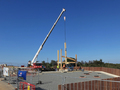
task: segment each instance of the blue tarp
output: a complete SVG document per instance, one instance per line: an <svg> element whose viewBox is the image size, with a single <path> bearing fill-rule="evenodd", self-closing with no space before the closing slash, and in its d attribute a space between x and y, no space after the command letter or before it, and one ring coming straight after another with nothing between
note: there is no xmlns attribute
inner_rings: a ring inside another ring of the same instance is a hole
<svg viewBox="0 0 120 90"><path fill-rule="evenodd" d="M22 78L22 79L26 80L26 75L27 71L20 71L19 69L18 73L18 77Z"/></svg>

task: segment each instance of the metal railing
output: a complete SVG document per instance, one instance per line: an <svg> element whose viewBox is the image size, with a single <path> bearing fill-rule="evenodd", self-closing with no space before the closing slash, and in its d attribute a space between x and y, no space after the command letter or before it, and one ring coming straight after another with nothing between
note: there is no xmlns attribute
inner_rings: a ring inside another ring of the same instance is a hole
<svg viewBox="0 0 120 90"><path fill-rule="evenodd" d="M19 88L21 82L23 84L25 83L23 82L29 83L31 85L36 85L40 83L39 77L40 73L40 71L38 70L35 71L34 69L30 68L12 68L14 67L9 68L5 67L6 68L8 68L4 70L4 68L0 68L0 78L2 78L2 81L7 82L5 83L11 84L14 88L18 88L16 89L19 90L20 86ZM24 78L18 77L18 73L19 69L21 71L26 71L27 72L26 75L26 80L22 79Z"/></svg>

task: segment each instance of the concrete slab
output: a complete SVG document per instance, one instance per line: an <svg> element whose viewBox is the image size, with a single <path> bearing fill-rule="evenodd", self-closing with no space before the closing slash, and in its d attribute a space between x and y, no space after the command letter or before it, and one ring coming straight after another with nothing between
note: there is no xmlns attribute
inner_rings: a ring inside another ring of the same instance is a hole
<svg viewBox="0 0 120 90"><path fill-rule="evenodd" d="M106 72L100 71L94 71L97 72L102 73L108 75L109 76L116 77L120 77L120 76L112 74Z"/></svg>
<svg viewBox="0 0 120 90"><path fill-rule="evenodd" d="M63 84L73 83L80 82L95 80L99 80L104 79L111 78L115 77L113 75L109 75L105 73L101 72L96 72L92 71L94 72L84 71L85 72L80 71L64 72L54 71L51 71L47 72L43 72L38 74L40 75L31 76L27 76L27 82L31 83L32 84L36 85L37 89L35 90L58 90L58 85ZM99 75L100 78L94 78L95 75ZM39 80L40 82L41 80L42 84L37 84ZM80 76L84 76L87 78L80 78ZM89 73L89 75L85 75L84 73ZM11 84L15 87L16 87L16 84Z"/></svg>
<svg viewBox="0 0 120 90"><path fill-rule="evenodd" d="M56 72L52 73L53 72L49 73L51 72L47 73L42 72L44 73L43 74L39 76L39 78L42 82L43 83L35 86L37 86L43 89L44 90L57 90L58 89L58 85L63 84L73 83L78 82L88 81L95 80L99 80L108 78L112 78L114 76L109 76L105 74L101 73L102 74L98 74L98 72L91 72L90 75L86 75L83 73L90 73L87 71L83 72L79 71L75 72L74 70L74 72L70 72L64 73L59 72L55 73ZM94 78L94 75L98 75L101 77L99 78ZM79 78L81 75L87 77L85 78Z"/></svg>

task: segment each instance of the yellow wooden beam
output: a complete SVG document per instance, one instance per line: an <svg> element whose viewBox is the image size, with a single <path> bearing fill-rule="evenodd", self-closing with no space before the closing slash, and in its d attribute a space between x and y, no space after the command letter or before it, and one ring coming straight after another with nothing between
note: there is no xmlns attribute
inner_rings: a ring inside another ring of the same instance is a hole
<svg viewBox="0 0 120 90"><path fill-rule="evenodd" d="M58 63L58 67L59 65L59 50L57 50L57 56L58 62L57 60Z"/></svg>
<svg viewBox="0 0 120 90"><path fill-rule="evenodd" d="M77 68L77 55L75 55L76 63L76 70Z"/></svg>
<svg viewBox="0 0 120 90"><path fill-rule="evenodd" d="M65 55L65 62L67 62L67 51L66 46L66 42L64 43Z"/></svg>
<svg viewBox="0 0 120 90"><path fill-rule="evenodd" d="M60 50L61 62L61 67L60 67L62 71L62 49Z"/></svg>
<svg viewBox="0 0 120 90"><path fill-rule="evenodd" d="M66 57L71 60L75 61L77 60L69 57ZM64 58L65 58L65 56L61 56Z"/></svg>
<svg viewBox="0 0 120 90"><path fill-rule="evenodd" d="M76 63L74 62L67 62L68 65L70 63ZM66 62L62 62L62 63L66 63Z"/></svg>

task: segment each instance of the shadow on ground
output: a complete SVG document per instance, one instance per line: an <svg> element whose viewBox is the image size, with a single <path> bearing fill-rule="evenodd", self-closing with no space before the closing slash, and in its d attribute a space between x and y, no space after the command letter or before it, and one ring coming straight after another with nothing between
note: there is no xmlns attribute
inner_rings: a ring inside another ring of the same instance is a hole
<svg viewBox="0 0 120 90"><path fill-rule="evenodd" d="M39 87L36 87L35 90L45 90L47 89L43 89Z"/></svg>

